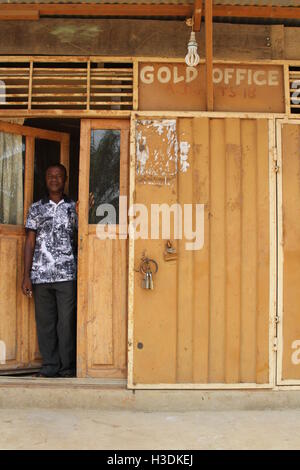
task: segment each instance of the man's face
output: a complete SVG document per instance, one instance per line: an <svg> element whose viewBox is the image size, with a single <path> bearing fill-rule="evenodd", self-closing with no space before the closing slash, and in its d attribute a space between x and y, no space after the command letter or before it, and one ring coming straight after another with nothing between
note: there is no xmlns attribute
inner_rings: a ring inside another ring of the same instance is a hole
<svg viewBox="0 0 300 470"><path fill-rule="evenodd" d="M46 186L49 192L61 192L64 190L65 180L65 175L63 169L62 169L58 167L51 167L47 170L46 175Z"/></svg>

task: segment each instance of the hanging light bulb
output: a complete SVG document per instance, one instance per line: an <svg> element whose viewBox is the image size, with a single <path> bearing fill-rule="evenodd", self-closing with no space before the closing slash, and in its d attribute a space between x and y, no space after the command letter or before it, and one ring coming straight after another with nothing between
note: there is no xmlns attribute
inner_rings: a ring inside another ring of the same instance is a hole
<svg viewBox="0 0 300 470"><path fill-rule="evenodd" d="M197 52L198 45L196 40L195 33L196 32L192 31L190 37L190 39L188 43L188 52L186 56L185 57L185 61L188 66L193 67L197 66L200 62L200 58Z"/></svg>

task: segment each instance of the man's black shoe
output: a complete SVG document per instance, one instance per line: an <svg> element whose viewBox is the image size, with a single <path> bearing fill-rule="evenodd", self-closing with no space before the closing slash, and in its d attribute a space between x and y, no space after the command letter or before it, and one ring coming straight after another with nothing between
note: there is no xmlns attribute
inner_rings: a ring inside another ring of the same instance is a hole
<svg viewBox="0 0 300 470"><path fill-rule="evenodd" d="M75 378L76 376L75 372L67 372L63 373L64 372L60 373L59 372L58 377L65 378Z"/></svg>
<svg viewBox="0 0 300 470"><path fill-rule="evenodd" d="M41 372L40 372L36 374L35 377L42 378L56 378L60 376L58 374L52 375L50 376L45 374Z"/></svg>

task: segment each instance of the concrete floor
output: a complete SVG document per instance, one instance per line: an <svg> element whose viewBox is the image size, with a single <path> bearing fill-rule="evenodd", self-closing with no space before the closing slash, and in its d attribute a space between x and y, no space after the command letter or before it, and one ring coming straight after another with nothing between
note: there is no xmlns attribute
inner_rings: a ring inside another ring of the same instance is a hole
<svg viewBox="0 0 300 470"><path fill-rule="evenodd" d="M29 408L25 409L0 409L0 450L19 449L101 449L110 450L119 449L123 450L142 449L287 449L300 449L300 410L232 411L160 412L90 410L74 409L58 409Z"/></svg>

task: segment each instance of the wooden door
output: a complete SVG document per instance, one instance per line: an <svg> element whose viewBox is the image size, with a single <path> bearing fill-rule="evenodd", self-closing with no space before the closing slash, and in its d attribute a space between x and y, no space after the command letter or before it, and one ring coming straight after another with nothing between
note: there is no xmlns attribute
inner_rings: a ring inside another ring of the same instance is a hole
<svg viewBox="0 0 300 470"><path fill-rule="evenodd" d="M21 290L23 275L23 255L25 236L24 224L30 204L33 202L34 182L39 177L35 171L36 147L41 141L56 142L59 147L58 161L69 167L69 134L47 131L0 121L0 292L0 373L34 368L39 366L40 362L35 325L34 310L34 301L25 297Z"/></svg>
<svg viewBox="0 0 300 470"><path fill-rule="evenodd" d="M77 376L82 377L125 378L127 371L127 258L127 236L122 231L119 219L119 197L128 195L128 167L129 123L124 120L82 120L81 125L80 168L79 177L79 239L78 262L78 309ZM97 236L97 229L100 219L97 215L97 211L101 204L110 204L116 209L116 219L109 224L109 228L114 229L117 234L115 238L102 239ZM95 205L89 210L89 192L94 193Z"/></svg>
<svg viewBox="0 0 300 470"><path fill-rule="evenodd" d="M129 387L134 388L227 388L270 387L272 379L269 326L274 314L274 278L270 276L270 242L275 232L275 224L270 223L270 209L273 205L269 180L273 163L269 146L270 123L265 119L215 118L189 118L163 119L139 117L134 125L136 158L130 177L131 202L144 205L148 212L149 228L158 220L151 217L154 204L171 206L178 203L182 211L176 222L171 218L170 240L175 250L173 257L165 254L167 238L162 236L161 231L156 239L150 238L150 228L148 230L149 239L130 239L129 260L129 352ZM158 262L158 272L153 275L154 290L142 288L142 276L139 271L141 260L145 256ZM193 230L196 231L196 213L195 204L199 204L199 245L192 250L186 245L192 238L184 228L189 204L193 204ZM182 227L184 236L174 232L174 225Z"/></svg>
<svg viewBox="0 0 300 470"><path fill-rule="evenodd" d="M278 269L279 273L278 286L278 374L277 381L279 385L293 385L300 384L300 261L300 134L300 123L296 121L278 121L277 127L279 167L278 176L278 218L279 226L278 249Z"/></svg>

